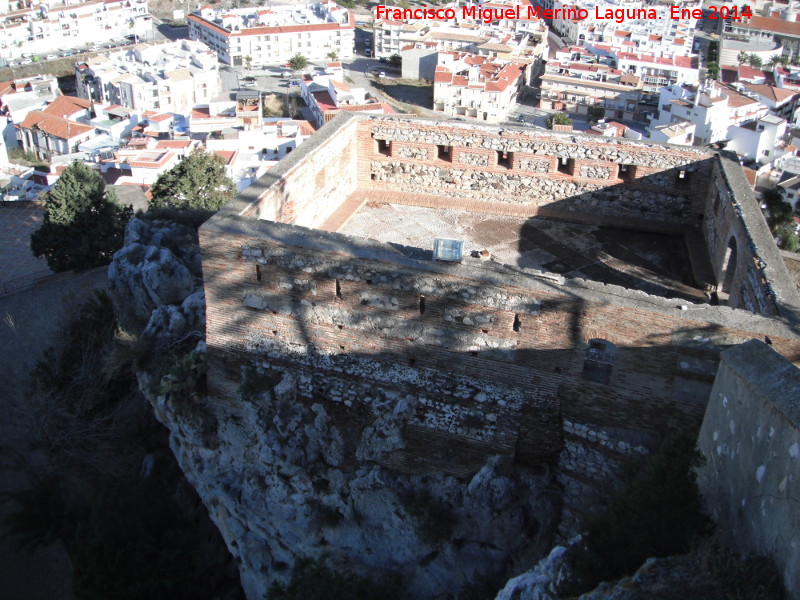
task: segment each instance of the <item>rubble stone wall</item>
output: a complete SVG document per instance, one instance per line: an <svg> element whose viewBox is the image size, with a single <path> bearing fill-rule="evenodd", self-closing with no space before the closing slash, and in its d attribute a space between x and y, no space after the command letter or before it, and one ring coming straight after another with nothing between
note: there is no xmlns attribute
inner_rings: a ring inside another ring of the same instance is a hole
<svg viewBox="0 0 800 600"><path fill-rule="evenodd" d="M669 225L691 223L702 210L712 166L713 152L695 148L677 149L582 134L568 135L539 132L504 130L478 130L473 127L424 122L406 123L372 121L363 123L359 136L361 154L370 158L369 180L360 183L373 189L406 191L469 199L479 198L548 209L548 214L591 213L595 215L634 217L638 222L647 221ZM414 159L412 149L416 149L426 159Z"/></svg>

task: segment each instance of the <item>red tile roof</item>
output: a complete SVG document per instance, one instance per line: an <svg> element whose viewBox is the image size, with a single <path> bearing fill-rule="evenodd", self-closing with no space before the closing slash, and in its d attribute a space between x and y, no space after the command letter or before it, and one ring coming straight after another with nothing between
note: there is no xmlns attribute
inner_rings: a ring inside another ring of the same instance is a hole
<svg viewBox="0 0 800 600"><path fill-rule="evenodd" d="M214 150L214 154L221 157L226 165L230 165L234 163L237 156L238 156L239 151Z"/></svg>
<svg viewBox="0 0 800 600"><path fill-rule="evenodd" d="M40 111L30 111L19 126L20 128L40 130L47 134L61 139L68 140L94 130L94 127L53 115Z"/></svg>
<svg viewBox="0 0 800 600"><path fill-rule="evenodd" d="M754 30L771 32L800 37L800 22L790 22L777 17L769 17L753 16L747 22L743 21L733 24L737 27L741 27Z"/></svg>
<svg viewBox="0 0 800 600"><path fill-rule="evenodd" d="M789 100L798 95L798 91L795 89L778 88L774 86L758 84L751 84L744 84L744 87L757 94L763 97L778 103Z"/></svg>
<svg viewBox="0 0 800 600"><path fill-rule="evenodd" d="M92 105L91 101L72 96L62 96L58 97L44 108L42 112L55 116L64 118L77 112L89 109Z"/></svg>

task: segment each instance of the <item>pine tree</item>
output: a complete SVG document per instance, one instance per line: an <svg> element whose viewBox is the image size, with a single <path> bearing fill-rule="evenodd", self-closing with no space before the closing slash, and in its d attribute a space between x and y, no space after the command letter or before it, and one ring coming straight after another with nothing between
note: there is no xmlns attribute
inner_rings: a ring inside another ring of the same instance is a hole
<svg viewBox="0 0 800 600"><path fill-rule="evenodd" d="M232 198L236 191L235 183L226 175L223 159L212 152L207 152L199 147L170 170L161 174L151 188L152 199L149 204L149 208L169 208L217 211Z"/></svg>
<svg viewBox="0 0 800 600"><path fill-rule="evenodd" d="M132 208L119 205L114 190L107 190L102 177L84 163L76 161L67 168L47 195L43 224L31 236L31 250L36 257L44 256L50 268L55 272L98 266L109 263L115 251L122 247L125 227L132 215Z"/></svg>

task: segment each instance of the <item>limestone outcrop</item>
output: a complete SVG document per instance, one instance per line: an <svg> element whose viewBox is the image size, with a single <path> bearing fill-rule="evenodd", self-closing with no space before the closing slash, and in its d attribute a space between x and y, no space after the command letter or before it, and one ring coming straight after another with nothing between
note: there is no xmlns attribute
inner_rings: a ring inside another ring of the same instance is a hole
<svg viewBox="0 0 800 600"><path fill-rule="evenodd" d="M203 342L186 344L190 332L202 329L205 316L199 256L191 230L171 223L134 220L129 227L125 247L117 254L108 274L116 306L154 342L154 361L161 369L140 372L139 381L159 420L170 430L170 444L188 479L197 490L240 567L242 584L249 598L262 600L271 581L288 579L293 564L300 558L323 558L375 580L383 575L398 577L406 598L448 598L478 587L492 597L509 576L548 552L559 514L559 493L551 473L517 469L509 456L492 456L468 478L431 469L421 474L401 474L377 463L378 459L406 444L406 426L418 408L413 397L371 404L358 417L358 435L353 435L352 424L341 424L337 399L322 397L310 402L303 393L308 384L303 373L274 369L267 358L242 369L237 401L207 396L196 389L190 394L180 380L181 368L206 351ZM176 347L192 349L192 360L171 364Z"/></svg>
<svg viewBox="0 0 800 600"><path fill-rule="evenodd" d="M127 226L124 247L116 253L108 272L110 290L121 322L128 328L139 329L143 337L153 341L157 352L192 331L200 332L204 329L205 303L202 282L202 270L196 232L191 227L164 220L149 221L135 218Z"/></svg>

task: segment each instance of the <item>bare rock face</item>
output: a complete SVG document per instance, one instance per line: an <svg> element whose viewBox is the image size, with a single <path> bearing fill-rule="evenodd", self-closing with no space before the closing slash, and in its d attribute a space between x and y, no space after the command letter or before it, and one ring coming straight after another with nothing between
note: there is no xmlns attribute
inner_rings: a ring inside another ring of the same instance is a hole
<svg viewBox="0 0 800 600"><path fill-rule="evenodd" d="M558 586L573 575L567 559L568 549L580 541L580 536L576 536L565 546L556 546L545 559L541 560L533 569L509 580L494 600L555 600L559 599Z"/></svg>
<svg viewBox="0 0 800 600"><path fill-rule="evenodd" d="M116 253L109 269L109 285L121 322L132 328L146 324L142 332L144 336L155 340L158 348L181 337L191 330L204 330L205 304L202 283L202 272L196 232L189 227L168 221L148 221L133 218L126 229L125 246Z"/></svg>
<svg viewBox="0 0 800 600"><path fill-rule="evenodd" d="M308 406L297 399L298 380L287 374L233 405L209 398L191 408L206 415L201 423L180 417L185 408L164 395L154 400L158 417L170 428L172 447L189 479L198 490L234 556L239 559L243 586L250 599L262 598L272 580L287 578L289 568L297 559L327 557L371 578L399 574L405 598L458 598L469 589L484 586L492 597L515 564L547 552L557 511L546 489L550 477L515 471L506 457L493 457L468 481L438 472L425 475L400 475L370 461L373 442L382 448L402 442L402 412L396 415L392 406L372 422L356 450L358 465L343 465L344 439L322 402Z"/></svg>
<svg viewBox="0 0 800 600"><path fill-rule="evenodd" d="M252 370L240 372L239 399L213 398L181 385L180 373L193 373L184 361L169 367L170 386L149 371L139 373L140 387L148 397L159 420L170 430L170 445L186 475L199 494L239 566L243 586L250 600L262 600L271 582L288 579L298 558L324 558L373 580L387 575L398 579L405 598L492 597L510 575L519 572L549 551L559 514L559 495L553 476L516 468L511 456L490 456L476 472L464 478L433 470L414 475L393 471L379 463L385 456L406 446L406 426L415 412L416 398L402 395L359 409L357 396L351 402L361 422L358 435L346 432L334 407L342 402L332 393L310 401L299 392L308 386L305 373L272 369L265 359ZM165 362L191 330L203 329L205 315L199 255L192 230L167 222L135 220L129 226L126 246L118 252L108 273L116 306L138 324L144 336L156 340L154 363ZM194 357L205 354L204 343L185 345Z"/></svg>

